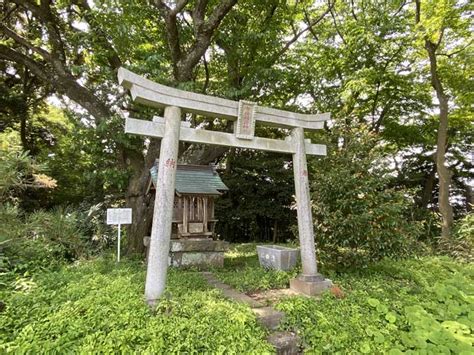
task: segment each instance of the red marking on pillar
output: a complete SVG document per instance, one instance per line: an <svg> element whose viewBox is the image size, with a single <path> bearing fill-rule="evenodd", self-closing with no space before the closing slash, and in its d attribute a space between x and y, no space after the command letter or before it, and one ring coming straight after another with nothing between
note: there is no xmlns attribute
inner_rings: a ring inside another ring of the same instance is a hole
<svg viewBox="0 0 474 355"><path fill-rule="evenodd" d="M176 165L176 163L174 159L167 159L167 161L165 163L165 167L170 168L174 168Z"/></svg>

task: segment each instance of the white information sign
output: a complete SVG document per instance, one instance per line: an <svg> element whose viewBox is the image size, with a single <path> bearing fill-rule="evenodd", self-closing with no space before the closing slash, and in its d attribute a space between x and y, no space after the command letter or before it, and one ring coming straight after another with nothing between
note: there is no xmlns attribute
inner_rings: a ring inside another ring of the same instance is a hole
<svg viewBox="0 0 474 355"><path fill-rule="evenodd" d="M132 222L132 209L130 208L111 208L107 209L107 224L113 224L117 225L126 224L131 224Z"/></svg>
<svg viewBox="0 0 474 355"><path fill-rule="evenodd" d="M108 208L107 211L107 224L111 225L118 225L118 234L117 257L117 261L120 262L120 254L121 224L132 224L132 208Z"/></svg>

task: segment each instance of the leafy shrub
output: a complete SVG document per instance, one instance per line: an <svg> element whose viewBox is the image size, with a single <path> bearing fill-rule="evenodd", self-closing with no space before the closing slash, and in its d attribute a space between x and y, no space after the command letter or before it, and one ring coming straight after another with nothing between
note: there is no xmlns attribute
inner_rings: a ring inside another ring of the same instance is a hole
<svg viewBox="0 0 474 355"><path fill-rule="evenodd" d="M112 205L108 200L91 206L87 205L82 205L77 208L77 217L80 223L82 231L87 237L87 246L89 253L98 254L108 248L114 243L116 242L117 235L116 231L112 230L112 226L105 223L107 206ZM127 233L124 229L123 233ZM122 234L123 237L127 235Z"/></svg>
<svg viewBox="0 0 474 355"><path fill-rule="evenodd" d="M4 268L18 272L31 271L35 269L56 266L63 262L77 259L85 252L82 232L75 213L66 209L57 208L51 211L38 211L26 216L22 214L18 208L10 205L0 206L0 237L3 242L0 246Z"/></svg>
<svg viewBox="0 0 474 355"><path fill-rule="evenodd" d="M389 170L383 165L383 155L374 136L364 131L351 132L345 147L331 149L327 158L318 161L312 165L314 171L312 189L313 207L318 248L322 249L327 261L345 265L365 264L386 257L403 257L413 251L414 245L413 241L418 237L421 228L410 217L410 206L414 205L408 191L389 188L390 179Z"/></svg>
<svg viewBox="0 0 474 355"><path fill-rule="evenodd" d="M142 262L127 261L117 264L110 259L102 258L94 261L85 261L54 271L43 272L32 278L29 287L17 288L12 284L6 292L0 292L0 297L5 300L6 308L0 315L0 352L29 353L156 353L160 354L187 353L210 353L214 354L241 353L269 353L271 349L265 339L266 333L257 323L254 315L248 307L224 299L220 291L210 288L199 273L171 270L168 277L167 294L158 304L156 312L150 312L143 299L144 272Z"/></svg>
<svg viewBox="0 0 474 355"><path fill-rule="evenodd" d="M5 250L11 247L12 244L24 230L24 224L21 220L19 216L19 211L17 207L10 204L4 203L6 204L0 204L0 272L1 272L10 268L10 262L9 258L5 254Z"/></svg>
<svg viewBox="0 0 474 355"><path fill-rule="evenodd" d="M474 237L474 213L470 213L467 215L457 223L455 231L455 235L460 238L473 241L472 240Z"/></svg>
<svg viewBox="0 0 474 355"><path fill-rule="evenodd" d="M53 188L57 185L55 180L44 174L46 167L44 164L39 164L26 152L21 151L17 146L7 151L0 146L0 202L4 202L8 200L13 201L18 201L22 192L28 188Z"/></svg>
<svg viewBox="0 0 474 355"><path fill-rule="evenodd" d="M27 222L29 229L29 233L32 238L39 238L58 245L63 251L63 255L65 259L70 260L76 259L84 253L84 244L81 227L79 224L77 213L68 208L57 207L51 211L44 211L40 210L28 215Z"/></svg>

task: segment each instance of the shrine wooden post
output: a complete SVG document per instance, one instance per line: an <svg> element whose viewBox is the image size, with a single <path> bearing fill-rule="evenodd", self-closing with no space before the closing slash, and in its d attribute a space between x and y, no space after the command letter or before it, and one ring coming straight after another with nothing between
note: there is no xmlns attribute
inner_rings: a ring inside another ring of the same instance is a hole
<svg viewBox="0 0 474 355"><path fill-rule="evenodd" d="M121 67L118 72L119 83L129 90L133 99L138 102L155 108L165 108L164 118L156 117L151 120L142 120L126 117L125 128L126 133L162 138L158 172L157 189L150 244L145 290L145 299L152 306L164 291L166 280L171 231L176 167L179 141L252 149L292 154L294 174L299 236L303 273L296 278L290 281L290 287L305 294L314 295L331 286L331 281L318 274L315 246L306 155L326 155L326 146L312 143L304 137L304 130L315 130L324 128L324 122L330 118L330 114L302 114L259 106L249 101L234 101L185 91L158 84ZM181 121L181 111L194 113L236 121L233 133L221 132L190 128L188 123ZM291 129L291 135L283 140L258 137L254 135L256 121L268 125Z"/></svg>

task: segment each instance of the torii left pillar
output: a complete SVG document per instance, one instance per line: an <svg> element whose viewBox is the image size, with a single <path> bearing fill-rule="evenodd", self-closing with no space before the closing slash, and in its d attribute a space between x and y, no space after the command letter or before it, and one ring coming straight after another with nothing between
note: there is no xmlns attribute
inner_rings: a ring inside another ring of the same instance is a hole
<svg viewBox="0 0 474 355"><path fill-rule="evenodd" d="M148 261L145 288L145 295L146 301L150 306L154 306L157 300L162 294L165 288L167 274L171 232L172 222L172 215L175 192L175 180L177 164L181 118L181 109L174 106L165 107L164 119L165 117L165 126L164 135L161 142L160 156L158 168L158 173L151 238L150 240Z"/></svg>

